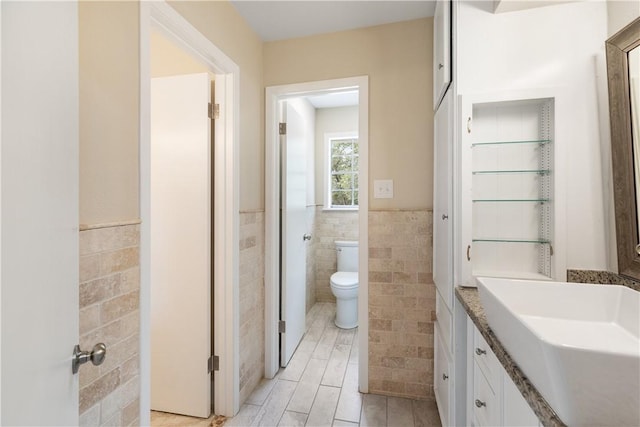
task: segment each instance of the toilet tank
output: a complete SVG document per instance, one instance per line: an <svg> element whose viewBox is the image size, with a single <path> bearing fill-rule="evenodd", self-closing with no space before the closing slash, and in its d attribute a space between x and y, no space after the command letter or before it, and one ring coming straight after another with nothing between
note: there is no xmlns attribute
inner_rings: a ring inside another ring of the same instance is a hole
<svg viewBox="0 0 640 427"><path fill-rule="evenodd" d="M342 272L358 272L358 241L335 241L337 256L337 271Z"/></svg>

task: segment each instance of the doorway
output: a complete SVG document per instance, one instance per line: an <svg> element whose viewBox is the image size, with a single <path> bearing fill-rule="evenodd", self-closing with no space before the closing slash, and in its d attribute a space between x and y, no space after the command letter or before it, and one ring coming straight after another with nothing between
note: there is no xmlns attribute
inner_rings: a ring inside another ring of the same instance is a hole
<svg viewBox="0 0 640 427"><path fill-rule="evenodd" d="M214 322L212 326L214 346L221 362L213 374L215 391L213 404L215 413L232 417L239 409L238 326L238 208L238 85L239 67L218 49L170 6L163 2L145 2L140 5L141 15L140 52L141 94L140 176L141 243L141 367L141 395L140 404L141 424L148 425L150 421L151 396L151 250L153 218L151 208L151 139L150 135L151 89L151 58L150 41L152 29L158 30L181 49L199 59L214 76L215 102L220 106L215 128L215 146L211 147L213 160L207 185L212 193L213 205L212 233L215 237L213 241L213 302ZM202 369L206 372L209 364L210 347L207 347ZM192 359L182 363L195 363Z"/></svg>
<svg viewBox="0 0 640 427"><path fill-rule="evenodd" d="M265 137L266 141L265 166L266 179L265 202L266 207L265 264L265 348L265 376L272 379L280 367L280 335L278 331L282 296L280 286L282 274L280 270L282 260L281 247L280 203L282 192L280 186L280 178L283 171L283 161L280 157L279 106L283 100L310 96L353 91L358 92L358 115L359 155L364 161L359 163L359 182L368 183L368 119L368 76L357 77L281 86L268 87L266 91L266 104ZM359 389L363 392L368 392L368 367L367 363L368 343L368 288L368 250L360 250L358 263L359 277L358 314L359 328ZM368 248L367 220L368 210L368 190L360 192L358 213L359 243L361 248Z"/></svg>
<svg viewBox="0 0 640 427"><path fill-rule="evenodd" d="M151 401L153 410L208 418L212 408L210 373L200 368L210 355L213 341L211 323L213 316L211 300L212 293L212 247L211 230L213 222L211 168L213 162L211 150L213 120L206 115L212 98L211 88L213 77L204 65L194 60L156 30L151 32L151 257ZM185 357L195 362L184 365Z"/></svg>

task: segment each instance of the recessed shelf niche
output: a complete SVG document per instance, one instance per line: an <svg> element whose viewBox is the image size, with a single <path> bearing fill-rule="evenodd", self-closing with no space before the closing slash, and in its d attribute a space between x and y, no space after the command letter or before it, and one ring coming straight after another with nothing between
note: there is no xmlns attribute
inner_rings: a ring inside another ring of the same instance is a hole
<svg viewBox="0 0 640 427"><path fill-rule="evenodd" d="M553 237L553 116L553 99L537 99L474 104L472 110L471 152L472 246L472 275L477 276L489 276L548 279L552 277Z"/></svg>

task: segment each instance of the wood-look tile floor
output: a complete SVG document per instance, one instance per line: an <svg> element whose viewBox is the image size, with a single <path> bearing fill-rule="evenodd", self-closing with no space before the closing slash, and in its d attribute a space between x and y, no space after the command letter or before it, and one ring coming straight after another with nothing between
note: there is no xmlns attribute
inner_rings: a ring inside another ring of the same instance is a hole
<svg viewBox="0 0 640 427"><path fill-rule="evenodd" d="M217 416L212 414L208 419L192 417L175 414L156 411L151 411L151 426L156 427L210 427ZM219 426L224 424L215 424Z"/></svg>
<svg viewBox="0 0 640 427"><path fill-rule="evenodd" d="M435 402L415 400L358 393L358 348L357 329L345 330L337 328L333 322L335 315L335 303L316 303L307 315L307 332L287 367L280 370L275 379L263 379L251 396L247 400L236 417L226 421L225 426L341 426L383 426L400 427L423 426L441 426Z"/></svg>
<svg viewBox="0 0 640 427"><path fill-rule="evenodd" d="M435 402L358 393L358 356L357 329L345 330L337 328L333 322L335 315L335 303L316 303L307 315L306 333L287 367L280 370L274 379L263 379L241 408L238 414L225 422L224 426L305 426L324 427L373 426L406 427L441 426ZM163 423L159 415L152 413L152 426L181 425L199 427L207 424L192 424ZM212 420L197 420L206 423Z"/></svg>

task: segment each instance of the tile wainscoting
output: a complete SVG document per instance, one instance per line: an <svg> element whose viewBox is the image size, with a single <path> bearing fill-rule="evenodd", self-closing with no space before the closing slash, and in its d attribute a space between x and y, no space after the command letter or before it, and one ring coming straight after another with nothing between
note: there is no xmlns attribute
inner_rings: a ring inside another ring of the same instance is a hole
<svg viewBox="0 0 640 427"><path fill-rule="evenodd" d="M433 399L433 339L436 292L432 277L432 210L371 210L369 216L369 390L372 393L419 399Z"/></svg>
<svg viewBox="0 0 640 427"><path fill-rule="evenodd" d="M432 380L433 364L433 323L435 307L435 288L432 282L431 265L431 234L432 212L427 210L409 211L370 211L369 216L369 252L370 392L421 399L433 398ZM140 234L139 221L125 223L80 227L80 343L83 348L89 348L99 341L105 341L111 354L103 366L80 370L80 425L87 426L108 424L119 425L135 425L139 423L139 302L140 280L139 250ZM243 403L264 376L264 211L242 211L240 217L240 400ZM335 270L334 240L339 239L357 239L357 212L324 212L318 208L314 216L314 240L316 297L319 301L330 296L329 277Z"/></svg>
<svg viewBox="0 0 640 427"><path fill-rule="evenodd" d="M239 264L240 268L239 287L240 312L239 316L240 328L240 339L239 343L240 353L240 402L243 403L264 376L265 318L265 293L264 289L265 257L264 239L265 231L265 220L264 211L241 211L239 220L240 224L240 257Z"/></svg>
<svg viewBox="0 0 640 427"><path fill-rule="evenodd" d="M89 364L81 368L79 374L80 391L79 398L80 426L117 425L126 426L139 424L139 400L140 392L139 369L139 332L140 318L139 307L140 273L139 249L140 235L139 220L127 222L89 226L81 225L79 234L80 270L79 299L80 303L80 345L82 349L91 349L97 342L104 342L107 347L108 356L99 368Z"/></svg>
<svg viewBox="0 0 640 427"><path fill-rule="evenodd" d="M82 348L90 348L97 342L105 342L110 356L101 367L84 367L80 371L80 426L113 425L139 425L139 397L140 393L139 372L139 301L140 279L139 250L140 232L139 221L125 223L89 226L81 226L80 237L80 343ZM240 397L243 402L264 376L264 212L240 212L240 346L241 350L240 371Z"/></svg>

